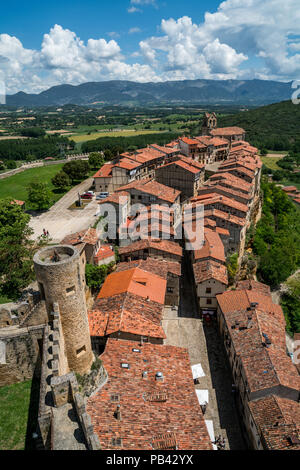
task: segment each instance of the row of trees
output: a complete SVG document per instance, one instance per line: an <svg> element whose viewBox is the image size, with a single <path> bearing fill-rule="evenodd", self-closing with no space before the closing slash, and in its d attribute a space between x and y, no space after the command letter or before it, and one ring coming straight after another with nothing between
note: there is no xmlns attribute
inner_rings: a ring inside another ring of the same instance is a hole
<svg viewBox="0 0 300 470"><path fill-rule="evenodd" d="M75 142L71 141L65 137L53 136L43 136L45 137L30 138L22 140L21 139L13 140L6 140L0 141L0 160L6 161L11 160L18 161L22 160L23 161L28 160L29 154L33 160L42 159L48 157L60 157L62 154L62 149L66 149L68 148L71 150L75 148Z"/></svg>
<svg viewBox="0 0 300 470"><path fill-rule="evenodd" d="M177 132L171 133L156 133L144 135L140 135L125 137L103 137L92 141L84 142L82 145L82 149L83 153L105 151L110 151L112 154L114 156L125 151L129 151L141 148L148 147L146 146L155 143L159 145L163 145L177 138L181 134Z"/></svg>

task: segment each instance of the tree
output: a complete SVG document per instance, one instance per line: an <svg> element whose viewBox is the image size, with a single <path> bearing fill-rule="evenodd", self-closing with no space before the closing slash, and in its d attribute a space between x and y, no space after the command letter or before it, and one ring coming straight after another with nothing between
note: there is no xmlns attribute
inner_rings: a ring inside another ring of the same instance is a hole
<svg viewBox="0 0 300 470"><path fill-rule="evenodd" d="M26 156L26 160L27 162L31 162L35 160L36 160L35 156L31 154L29 154Z"/></svg>
<svg viewBox="0 0 300 470"><path fill-rule="evenodd" d="M87 161L79 160L75 161L71 161L66 163L63 167L63 171L68 175L72 182L76 181L80 181L86 178L88 175L90 169L89 164Z"/></svg>
<svg viewBox="0 0 300 470"><path fill-rule="evenodd" d="M65 172L61 171L60 171L53 177L51 181L54 186L59 189L63 191L64 190L69 186L70 186L70 179L68 175Z"/></svg>
<svg viewBox="0 0 300 470"><path fill-rule="evenodd" d="M104 164L104 159L101 153L99 152L93 152L89 155L89 159L88 161L91 168L96 169L100 169Z"/></svg>
<svg viewBox="0 0 300 470"><path fill-rule="evenodd" d="M228 272L229 284L231 284L232 285L235 281L238 270L238 255L236 252L228 257L226 263Z"/></svg>
<svg viewBox="0 0 300 470"><path fill-rule="evenodd" d="M33 180L27 188L28 196L28 201L39 210L48 209L50 205L52 193L47 184L43 182L41 182L37 180Z"/></svg>
<svg viewBox="0 0 300 470"><path fill-rule="evenodd" d="M17 167L17 165L15 161L14 160L10 160L6 162L6 165L7 169L16 169Z"/></svg>
<svg viewBox="0 0 300 470"><path fill-rule="evenodd" d="M109 273L113 270L114 263L110 263L109 265L103 265L99 266L88 264L86 264L86 283L91 289L95 290L99 289Z"/></svg>
<svg viewBox="0 0 300 470"><path fill-rule="evenodd" d="M30 235L32 234L32 230L29 225L30 216L24 212L19 205L12 203L11 199L6 199L1 201L0 212L0 292L12 299L17 299L22 289L28 285L34 277L32 267L33 243L30 239Z"/></svg>

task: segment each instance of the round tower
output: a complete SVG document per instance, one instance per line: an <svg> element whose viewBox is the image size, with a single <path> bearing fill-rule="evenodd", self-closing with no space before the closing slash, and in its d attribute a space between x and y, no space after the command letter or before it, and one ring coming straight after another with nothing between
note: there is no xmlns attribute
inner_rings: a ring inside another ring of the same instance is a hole
<svg viewBox="0 0 300 470"><path fill-rule="evenodd" d="M57 303L59 307L61 323L69 369L78 373L82 374L89 371L94 358L91 347L89 328L85 296L85 281L83 267L79 253L74 247L65 245L57 245L59 246L47 247L34 254L34 266L37 280L39 284L39 289L42 297L46 303L49 320L53 311L53 304Z"/></svg>

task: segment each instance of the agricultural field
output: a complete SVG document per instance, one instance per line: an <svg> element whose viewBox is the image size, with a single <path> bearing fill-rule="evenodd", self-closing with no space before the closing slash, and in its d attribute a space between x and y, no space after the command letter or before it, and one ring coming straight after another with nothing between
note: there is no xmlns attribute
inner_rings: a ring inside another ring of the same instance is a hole
<svg viewBox="0 0 300 470"><path fill-rule="evenodd" d="M0 450L24 450L25 448L27 425L30 401L32 380L8 386L0 387Z"/></svg>
<svg viewBox="0 0 300 470"><path fill-rule="evenodd" d="M139 131L129 129L128 130L116 131L109 132L109 131L100 132L88 134L84 134L74 135L70 136L70 140L72 140L77 143L85 142L97 139L103 137L126 137L130 136L143 135L151 134L154 132L151 130L137 130Z"/></svg>

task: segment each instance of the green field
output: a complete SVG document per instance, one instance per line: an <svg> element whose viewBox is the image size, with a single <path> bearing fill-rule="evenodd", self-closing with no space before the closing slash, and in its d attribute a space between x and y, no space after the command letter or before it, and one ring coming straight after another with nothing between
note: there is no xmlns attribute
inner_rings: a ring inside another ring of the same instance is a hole
<svg viewBox="0 0 300 470"><path fill-rule="evenodd" d="M133 130L123 130L125 131L113 132L100 132L88 134L83 134L70 136L69 139L72 140L77 143L80 143L104 137L126 137L131 136L142 135L153 134L153 130L141 130L137 131Z"/></svg>
<svg viewBox="0 0 300 470"><path fill-rule="evenodd" d="M25 382L8 386L0 387L0 450L23 450L25 446L28 416L29 410L32 380Z"/></svg>
<svg viewBox="0 0 300 470"><path fill-rule="evenodd" d="M10 197L15 199L22 200L26 202L26 209L28 210L32 209L27 201L27 193L26 189L30 182L36 178L37 178L41 181L48 183L51 190L55 189L51 182L51 180L59 170L61 170L63 163L59 164L46 166L44 167L40 167L27 170L5 179L0 181L0 200L6 197ZM53 204L62 197L64 193L53 193Z"/></svg>
<svg viewBox="0 0 300 470"><path fill-rule="evenodd" d="M272 157L262 156L260 157L264 165L272 170L279 170L281 169L277 164L278 161L282 159L281 157Z"/></svg>

